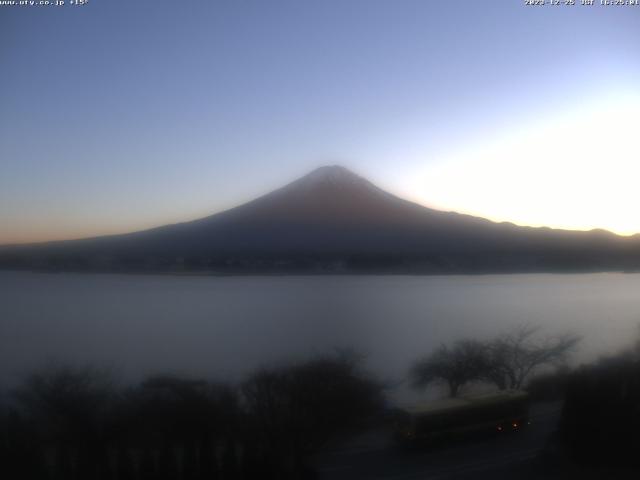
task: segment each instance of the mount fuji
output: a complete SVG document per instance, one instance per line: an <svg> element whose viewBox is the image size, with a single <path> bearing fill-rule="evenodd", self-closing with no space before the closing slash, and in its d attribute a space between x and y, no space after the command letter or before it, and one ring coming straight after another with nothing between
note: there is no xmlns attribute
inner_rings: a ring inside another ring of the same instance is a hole
<svg viewBox="0 0 640 480"><path fill-rule="evenodd" d="M510 223L497 223L477 217L431 209L396 197L341 166L324 166L281 188L242 205L201 219L126 234L35 244L0 247L0 267L24 269L122 271L186 271L216 273L289 273L362 272L385 273L449 273L634 270L640 268L640 236L622 237L599 229L587 232L516 226Z"/></svg>

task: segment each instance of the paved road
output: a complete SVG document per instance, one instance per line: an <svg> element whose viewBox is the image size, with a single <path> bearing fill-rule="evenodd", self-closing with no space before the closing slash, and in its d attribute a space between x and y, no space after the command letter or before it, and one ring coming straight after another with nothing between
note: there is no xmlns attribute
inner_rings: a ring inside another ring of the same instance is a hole
<svg viewBox="0 0 640 480"><path fill-rule="evenodd" d="M535 404L531 409L531 426L521 431L497 435L482 439L453 444L435 449L427 449L407 452L399 449L393 444L388 431L371 432L368 436L338 450L318 456L317 463L320 478L328 480L365 479L413 480L424 479L431 480L469 478L532 478L531 467L532 461L545 445L556 427L561 407L559 403Z"/></svg>

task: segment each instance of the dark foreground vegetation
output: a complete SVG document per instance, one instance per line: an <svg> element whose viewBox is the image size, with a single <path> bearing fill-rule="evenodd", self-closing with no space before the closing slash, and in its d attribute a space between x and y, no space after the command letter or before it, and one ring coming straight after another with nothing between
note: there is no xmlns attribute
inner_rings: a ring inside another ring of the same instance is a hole
<svg viewBox="0 0 640 480"><path fill-rule="evenodd" d="M563 405L557 430L538 460L547 478L638 478L640 468L640 340L636 346L588 365L583 365L572 371L564 368L552 373L547 373L533 378L526 386L533 401L563 400Z"/></svg>
<svg viewBox="0 0 640 480"><path fill-rule="evenodd" d="M238 387L212 382L173 377L152 377L134 386L118 388L108 374L93 369L57 368L34 374L17 390L4 398L0 419L0 477L11 479L110 480L185 479L283 479L314 478L314 473L307 463L308 456L329 442L362 427L383 406L380 385L361 372L354 356L339 355L320 358L289 367L260 370Z"/></svg>
<svg viewBox="0 0 640 480"><path fill-rule="evenodd" d="M380 424L385 408L382 385L362 370L358 356L344 352L292 365L256 371L238 385L170 376L154 376L134 385L120 386L108 372L90 368L57 367L33 373L17 388L0 396L0 478L32 480L115 480L310 479L317 478L313 465L318 451ZM602 477L617 478L612 472L635 472L640 466L640 347L571 371L563 362L578 340L574 335L540 338L536 329L523 327L487 342L463 341L441 347L415 364L412 373L419 386L443 381L452 396L469 382L493 383L497 389L526 388L533 402L565 400L557 429L526 478L562 478L597 467ZM557 367L530 378L530 374L545 365Z"/></svg>
<svg viewBox="0 0 640 480"><path fill-rule="evenodd" d="M565 402L559 429L559 439L570 458L580 463L594 467L615 467L640 469L640 348L616 356L604 359L594 365L582 367L567 378Z"/></svg>

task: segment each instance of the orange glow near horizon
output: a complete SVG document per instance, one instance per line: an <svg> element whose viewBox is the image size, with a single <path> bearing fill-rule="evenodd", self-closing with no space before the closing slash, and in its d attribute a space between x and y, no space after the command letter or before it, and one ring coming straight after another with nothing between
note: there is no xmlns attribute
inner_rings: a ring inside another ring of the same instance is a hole
<svg viewBox="0 0 640 480"><path fill-rule="evenodd" d="M637 180L640 176L640 143L637 139L637 114L640 110L640 94L619 94L577 107L569 112L518 125L507 131L497 132L481 143L453 150L439 159L429 159L425 166L401 176L390 191L399 196L431 208L468 214L499 222L507 221L524 226L560 228L574 230L605 229L621 235L632 235L640 232L640 219L635 211L638 203ZM39 212L23 218L10 215L0 238L0 244L28 243L70 239L125 233L200 218L253 199L267 192L259 191L233 202L228 198L219 198L217 206L194 201L188 208L177 206L169 212L165 205L141 221L140 213L110 211L108 219L61 210L49 213L44 221L36 221ZM356 171L366 178L368 171ZM282 184L294 179L284 177Z"/></svg>

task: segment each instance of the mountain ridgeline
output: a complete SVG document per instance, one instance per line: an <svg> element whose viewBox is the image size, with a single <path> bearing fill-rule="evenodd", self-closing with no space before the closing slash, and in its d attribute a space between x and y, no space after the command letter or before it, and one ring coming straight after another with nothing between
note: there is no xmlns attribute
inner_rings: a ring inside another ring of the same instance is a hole
<svg viewBox="0 0 640 480"><path fill-rule="evenodd" d="M66 241L0 247L0 268L72 271L247 273L462 273L636 270L640 268L640 236L622 237L599 229L587 232L523 227L450 212L438 211L404 200L382 190L363 178L338 165L320 168L282 188L240 206L198 220L126 234Z"/></svg>

